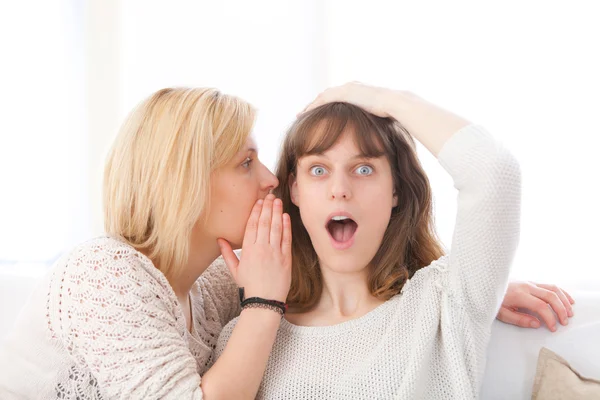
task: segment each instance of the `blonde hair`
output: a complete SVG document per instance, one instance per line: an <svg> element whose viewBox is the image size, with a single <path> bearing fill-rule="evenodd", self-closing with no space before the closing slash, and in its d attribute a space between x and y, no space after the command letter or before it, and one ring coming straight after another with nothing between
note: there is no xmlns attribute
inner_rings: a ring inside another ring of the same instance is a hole
<svg viewBox="0 0 600 400"><path fill-rule="evenodd" d="M297 311L310 310L319 302L323 287L323 282L318 257L300 215L299 209L291 200L290 183L296 174L298 160L305 155L320 154L334 146L347 131L351 131L356 144L364 157L376 157L385 156L391 167L394 191L398 198L398 206L394 207L380 247L369 265L368 283L371 294L382 300L387 300L400 292L404 284L416 271L442 256L444 249L435 231L433 216L433 200L429 181L417 157L413 137L397 122L390 119L377 117L356 106L345 103L328 103L303 115L291 125L284 140L282 153L279 158L276 175L280 183L274 192L283 202L284 211L290 214L293 234L292 251L292 281L287 303Z"/></svg>
<svg viewBox="0 0 600 400"><path fill-rule="evenodd" d="M210 88L168 88L157 91L134 109L123 124L108 156L105 167L103 188L105 228L107 234L120 238L146 254L166 276L187 263L191 231L203 212L209 207L211 172L227 163L241 150L253 127L255 116L255 109L245 101Z"/></svg>

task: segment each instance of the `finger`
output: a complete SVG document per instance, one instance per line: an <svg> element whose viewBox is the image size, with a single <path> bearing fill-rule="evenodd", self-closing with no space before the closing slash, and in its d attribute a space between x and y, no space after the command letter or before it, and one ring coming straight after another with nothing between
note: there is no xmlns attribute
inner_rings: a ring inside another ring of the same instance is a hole
<svg viewBox="0 0 600 400"><path fill-rule="evenodd" d="M562 325L568 325L568 315L567 310L565 306L559 297L558 294L553 291L539 287L533 287L531 290L531 294L545 301L552 309L558 317Z"/></svg>
<svg viewBox="0 0 600 400"><path fill-rule="evenodd" d="M258 228L256 238L256 243L269 243L270 236L270 232L272 213L272 207L275 196L269 193L265 199L262 208L260 216L258 223Z"/></svg>
<svg viewBox="0 0 600 400"><path fill-rule="evenodd" d="M291 222L289 214L285 213L283 216L283 232L281 246L283 255L287 260L291 259L291 253L292 235Z"/></svg>
<svg viewBox="0 0 600 400"><path fill-rule="evenodd" d="M319 103L317 98L314 101L310 103L300 112L296 115L297 119L299 117L308 111L313 109L323 104ZM312 106L316 103L318 102L318 105L316 106Z"/></svg>
<svg viewBox="0 0 600 400"><path fill-rule="evenodd" d="M575 304L575 301L573 297L567 292L564 289L562 290L565 295L566 295L569 300L571 304Z"/></svg>
<svg viewBox="0 0 600 400"><path fill-rule="evenodd" d="M239 264L239 260L235 254L229 242L223 239L219 238L217 241L221 251L222 256L234 279L236 278L237 274L237 268Z"/></svg>
<svg viewBox="0 0 600 400"><path fill-rule="evenodd" d="M270 232L270 243L273 248L278 250L281 248L282 232L283 227L282 212L282 203L280 199L275 199L273 203L272 218Z"/></svg>
<svg viewBox="0 0 600 400"><path fill-rule="evenodd" d="M308 105L302 113L305 113L317 108L326 103L322 101L320 101L317 99L312 103Z"/></svg>
<svg viewBox="0 0 600 400"><path fill-rule="evenodd" d="M543 300L532 294L525 297L519 305L518 307L533 312L537 313L542 319L549 329L554 332L556 329L556 316L548 306L547 301Z"/></svg>
<svg viewBox="0 0 600 400"><path fill-rule="evenodd" d="M557 295L563 304L566 310L568 318L573 316L573 310L569 298L566 296L565 291L555 285L547 285L543 284L545 285L537 285L540 287L545 289L550 290L557 294Z"/></svg>
<svg viewBox="0 0 600 400"><path fill-rule="evenodd" d="M308 112L317 108L327 103L334 101L336 97L336 88L328 89L320 94L310 103L307 106L302 113Z"/></svg>
<svg viewBox="0 0 600 400"><path fill-rule="evenodd" d="M249 218L247 223L244 237L243 241L243 245L247 244L251 244L255 243L257 234L258 224L259 219L262 207L263 201L261 198L255 204L252 210Z"/></svg>
<svg viewBox="0 0 600 400"><path fill-rule="evenodd" d="M497 318L502 322L518 326L525 328L538 328L542 325L539 320L533 316L528 314L518 312L502 306L497 316Z"/></svg>
<svg viewBox="0 0 600 400"><path fill-rule="evenodd" d="M297 115L297 117L298 117L307 111L307 110L313 103L319 99L320 93L319 96L318 96L304 107Z"/></svg>
<svg viewBox="0 0 600 400"><path fill-rule="evenodd" d="M559 296L563 302L567 308L567 311L571 310L572 313L572 307L569 306L575 303L575 302L571 295L565 290L554 285L541 284L537 284L537 286L542 287L542 288L555 291ZM563 294L566 298L567 300L566 304L565 302L561 296L559 295ZM568 315L571 316L573 315Z"/></svg>

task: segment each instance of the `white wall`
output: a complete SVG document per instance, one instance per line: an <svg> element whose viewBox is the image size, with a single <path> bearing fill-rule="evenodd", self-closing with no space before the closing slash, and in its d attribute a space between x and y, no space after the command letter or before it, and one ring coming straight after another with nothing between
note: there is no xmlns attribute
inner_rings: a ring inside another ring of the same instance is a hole
<svg viewBox="0 0 600 400"><path fill-rule="evenodd" d="M57 0L53 2L39 1L0 2L0 43L4 53L0 71L0 266L0 281L9 289L0 294L0 302L18 309L29 288L45 270L28 264L51 260L74 243L102 232L101 179L105 154L127 112L147 95L167 85L214 86L252 101L260 111L255 131L262 161L273 167L282 133L300 109L326 86L356 80L410 90L484 125L509 146L520 159L524 173L523 230L514 275L581 289L600 289L600 263L594 253L600 221L598 140L600 127L596 117L600 108L600 59L596 50L600 31L593 2L548 3L539 1L494 3L473 1L368 2L342 1L227 1ZM455 213L455 194L450 178L423 148L419 150L435 191L438 227L445 242L450 243ZM7 276L31 281L13 285ZM7 260L18 263L1 266Z"/></svg>
<svg viewBox="0 0 600 400"><path fill-rule="evenodd" d="M83 118L83 69L81 9L74 0L60 0L52 2L0 2L0 46L2 53L0 70L0 264L17 261L26 262L45 262L58 256L61 249L68 246L87 234L87 181L82 164L87 155L85 151L87 140Z"/></svg>
<svg viewBox="0 0 600 400"><path fill-rule="evenodd" d="M596 2L582 1L561 2L525 1L482 2L473 0L396 2L380 0L371 0L366 8L364 2L329 0L326 14L327 66L332 85L357 80L413 91L426 98L485 126L511 149L520 160L523 172L522 233L513 276L563 284L569 287L593 290L600 289L600 262L594 251L600 238L600 159L596 154L600 144L600 72L598 8ZM434 158L421 146L420 153L434 189L439 231L445 243L450 244L454 223L456 202L451 180Z"/></svg>

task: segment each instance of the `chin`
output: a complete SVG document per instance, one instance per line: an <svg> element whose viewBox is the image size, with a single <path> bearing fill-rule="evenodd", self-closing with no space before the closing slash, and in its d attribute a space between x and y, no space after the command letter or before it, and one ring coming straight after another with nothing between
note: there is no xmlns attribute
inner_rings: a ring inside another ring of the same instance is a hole
<svg viewBox="0 0 600 400"><path fill-rule="evenodd" d="M328 269L337 273L353 273L363 271L367 266L370 260L363 260L364 256L360 257L358 253L349 251L345 254L340 255L328 254L321 258L317 252L317 254L322 269L324 265Z"/></svg>
<svg viewBox="0 0 600 400"><path fill-rule="evenodd" d="M241 249L243 244L243 240L239 240L237 241L231 241L230 243L232 247L233 250L237 250Z"/></svg>
<svg viewBox="0 0 600 400"><path fill-rule="evenodd" d="M235 235L230 234L221 236L220 237L228 241L234 251L242 248L243 240L243 234L241 235Z"/></svg>

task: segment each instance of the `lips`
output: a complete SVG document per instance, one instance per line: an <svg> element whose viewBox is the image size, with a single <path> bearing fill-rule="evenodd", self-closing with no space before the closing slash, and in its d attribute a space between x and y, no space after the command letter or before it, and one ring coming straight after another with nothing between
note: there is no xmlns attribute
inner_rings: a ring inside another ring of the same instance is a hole
<svg viewBox="0 0 600 400"><path fill-rule="evenodd" d="M349 248L353 245L356 232L358 228L358 225L350 213L344 212L334 212L329 216L325 226L328 232L334 248L342 250Z"/></svg>

